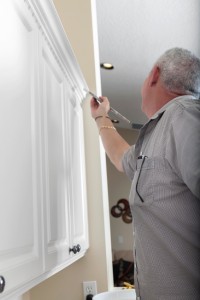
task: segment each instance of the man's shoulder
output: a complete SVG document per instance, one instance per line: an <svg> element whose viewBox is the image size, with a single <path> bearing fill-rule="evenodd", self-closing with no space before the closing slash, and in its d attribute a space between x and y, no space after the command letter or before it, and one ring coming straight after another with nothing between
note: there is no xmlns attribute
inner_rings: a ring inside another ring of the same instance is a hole
<svg viewBox="0 0 200 300"><path fill-rule="evenodd" d="M171 105L169 105L169 109L170 107L172 108L177 107L175 106L182 108L182 109L186 109L196 107L199 109L200 107L200 100L195 98L191 96L187 96L187 95L185 96L181 96L176 98L171 101Z"/></svg>
<svg viewBox="0 0 200 300"><path fill-rule="evenodd" d="M200 100L195 98L191 96L180 96L171 101L170 105L166 108L166 114L169 114L174 115L182 113L186 111L190 112L195 111L199 113L200 113Z"/></svg>

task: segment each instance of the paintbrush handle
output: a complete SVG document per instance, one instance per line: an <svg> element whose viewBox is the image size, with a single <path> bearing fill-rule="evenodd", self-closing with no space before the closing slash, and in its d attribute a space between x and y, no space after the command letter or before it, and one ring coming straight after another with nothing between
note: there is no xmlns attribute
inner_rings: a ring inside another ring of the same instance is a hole
<svg viewBox="0 0 200 300"><path fill-rule="evenodd" d="M110 111L114 113L114 114L122 119L128 123L131 124L131 121L129 120L116 110L111 107L110 106Z"/></svg>

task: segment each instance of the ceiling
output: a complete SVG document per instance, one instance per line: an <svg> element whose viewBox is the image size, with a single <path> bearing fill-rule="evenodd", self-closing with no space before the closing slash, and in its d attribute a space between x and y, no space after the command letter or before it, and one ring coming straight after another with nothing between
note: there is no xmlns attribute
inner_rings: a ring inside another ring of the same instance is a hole
<svg viewBox="0 0 200 300"><path fill-rule="evenodd" d="M144 124L147 119L141 110L141 87L143 82L157 58L166 50L173 47L181 47L189 49L195 54L200 56L200 0L96 0L98 33L99 45L100 62L111 62L114 66L114 70L107 70L101 69L101 73L102 95L106 96L110 99L111 106L117 110L132 122L139 124ZM120 119L119 127L132 128L129 124Z"/></svg>

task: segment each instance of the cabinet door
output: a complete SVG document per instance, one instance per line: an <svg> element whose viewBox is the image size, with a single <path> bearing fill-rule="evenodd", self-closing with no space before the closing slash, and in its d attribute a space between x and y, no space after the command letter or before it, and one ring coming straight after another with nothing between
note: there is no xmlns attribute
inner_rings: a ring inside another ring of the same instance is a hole
<svg viewBox="0 0 200 300"><path fill-rule="evenodd" d="M26 11L16 5L14 1L5 0L7 1L0 1L0 37L1 41L0 54L0 136L1 143L0 150L0 233L0 276L4 277L6 283L4 292L0 293L0 298L5 296L10 292L17 287L41 274L43 270L43 266L41 258L41 201L41 158L40 154L39 101L38 89L36 75L38 71L37 62L37 49L38 39L37 32L32 21L26 15Z"/></svg>
<svg viewBox="0 0 200 300"><path fill-rule="evenodd" d="M68 119L68 124L70 140L69 148L70 146L71 164L72 165L71 172L71 183L70 212L71 234L71 247L75 246L80 245L81 251L85 251L88 246L88 235L87 212L86 197L85 174L85 165L84 144L83 123L82 114L82 110L80 104L80 100L76 94L72 90L68 92Z"/></svg>
<svg viewBox="0 0 200 300"><path fill-rule="evenodd" d="M67 169L68 155L65 145L66 133L64 108L65 94L65 79L63 73L47 43L43 41L42 53L43 79L43 114L44 136L44 162L45 202L45 239L46 251L45 255L46 263L46 271L66 261L69 256L69 224L68 211L69 193L68 182L69 182Z"/></svg>

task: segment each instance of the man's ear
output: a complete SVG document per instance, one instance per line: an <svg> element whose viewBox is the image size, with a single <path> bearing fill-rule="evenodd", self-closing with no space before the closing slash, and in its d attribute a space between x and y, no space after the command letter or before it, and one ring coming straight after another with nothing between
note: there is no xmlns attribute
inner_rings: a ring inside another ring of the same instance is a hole
<svg viewBox="0 0 200 300"><path fill-rule="evenodd" d="M151 72L150 81L150 86L152 86L156 84L159 78L160 74L160 68L158 66L154 66Z"/></svg>

